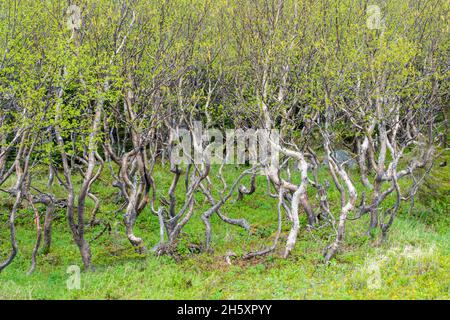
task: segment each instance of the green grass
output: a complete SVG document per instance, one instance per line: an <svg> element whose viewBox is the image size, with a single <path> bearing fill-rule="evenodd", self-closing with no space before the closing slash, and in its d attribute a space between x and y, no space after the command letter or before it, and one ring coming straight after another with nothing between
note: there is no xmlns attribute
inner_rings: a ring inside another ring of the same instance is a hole
<svg viewBox="0 0 450 320"><path fill-rule="evenodd" d="M364 235L368 225L368 217L349 222L344 245L340 253L326 266L322 259L322 251L329 242L330 230L326 228L309 232L305 230L306 220L302 215L302 227L295 250L287 260L280 257L290 225L286 220L283 224L283 237L275 254L251 260L233 259L230 266L223 257L229 249L239 255L272 243L276 228L276 201L265 195L266 181L260 176L256 193L240 202L227 204L222 211L231 217L244 217L252 224L250 234L234 226L226 225L216 217L212 217L214 253L191 252L191 248L204 240L204 228L199 216L207 206L199 195L196 213L183 231L178 247L179 255L178 262L168 256L140 256L135 253L125 237L120 213L114 218L118 205L113 202L115 191L105 177L91 189L102 201L99 217L113 223L113 230L91 243L94 271L81 273L81 290L68 290L66 283L71 274L65 272L70 265L82 265L79 253L71 238L63 211L57 212L54 224L52 249L48 255L38 255L38 267L32 275L26 275L35 238L30 210L21 210L17 222L17 235L20 251L13 263L0 274L0 299L448 299L450 290L449 261L450 240L447 198L434 200L434 206L418 202L410 215L405 208L395 221L386 244L377 244ZM144 239L149 249L158 242L159 225L157 219L146 210L139 218L136 233ZM0 258L4 259L9 251L8 233L6 217L13 200L1 195L0 242ZM158 167L154 178L158 181L160 195L167 191L171 177ZM87 239L91 240L101 231L102 227L87 228ZM45 177L33 181L45 191ZM226 175L230 180L239 173L230 168ZM52 191L62 197L63 191L55 184ZM334 190L329 197L334 202L338 202L338 195ZM432 221L426 217L435 212ZM88 202L89 209L94 204Z"/></svg>

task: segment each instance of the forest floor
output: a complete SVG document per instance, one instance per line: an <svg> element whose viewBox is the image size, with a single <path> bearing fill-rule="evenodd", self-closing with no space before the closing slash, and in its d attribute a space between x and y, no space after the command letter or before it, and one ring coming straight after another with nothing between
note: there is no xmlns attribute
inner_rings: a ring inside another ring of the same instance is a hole
<svg viewBox="0 0 450 320"><path fill-rule="evenodd" d="M179 256L175 257L136 254L125 237L121 221L121 212L115 214L120 205L115 203L116 189L110 187L111 183L105 178L95 184L92 190L102 201L98 217L111 223L112 230L95 239L104 226L88 227L86 237L91 243L94 271L81 272L81 285L79 289L69 289L67 283L73 279L70 266L81 265L80 255L72 240L63 209L57 212L54 222L51 253L38 255L38 265L33 275L26 275L36 236L30 209L22 209L17 220L18 255L11 265L0 274L0 299L450 299L450 241L448 187L434 200L433 190L422 193L411 212L405 205L392 226L387 242L381 243L366 236L368 216L355 221L348 221L344 247L328 265L323 264L322 251L331 241L329 228L306 232L306 219L302 216L301 229L295 249L288 259L280 258L290 226L285 220L277 253L249 260L243 260L238 257L249 251L259 249L272 243L277 227L276 201L266 195L266 180L260 176L256 193L241 201L227 204L222 211L231 217L242 217L248 220L252 227L250 232L224 223L216 217L212 218L213 233L212 242L214 253L199 253L198 249L204 239L204 227L200 217L203 200L198 201L198 210L183 230L178 247ZM136 234L144 239L149 249L158 242L159 226L157 218L145 210L138 219ZM13 200L0 194L0 259L4 260L10 250L7 214ZM171 177L158 168L154 179L160 183L160 194L166 193ZM62 197L65 192L56 182L51 191ZM225 256L229 249L239 256L227 262ZM45 190L46 177L38 177L36 182L41 184L40 189ZM444 181L449 175L448 165L440 174ZM338 202L338 194L332 192L329 196L331 202ZM238 173L230 169L227 178L237 177ZM88 207L92 209L93 203L88 201Z"/></svg>

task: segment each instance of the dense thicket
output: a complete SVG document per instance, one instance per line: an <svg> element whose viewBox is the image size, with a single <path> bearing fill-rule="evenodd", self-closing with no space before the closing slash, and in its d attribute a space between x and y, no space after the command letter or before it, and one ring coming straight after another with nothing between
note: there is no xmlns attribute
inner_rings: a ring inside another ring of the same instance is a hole
<svg viewBox="0 0 450 320"><path fill-rule="evenodd" d="M211 236L210 217L216 213L223 221L248 229L246 220L228 218L220 209L236 192L239 198L250 197L257 185L255 175L262 173L270 184L266 196L278 199L279 222L291 225L285 248L286 258L294 247L300 227L299 214L306 214L310 231L325 225L334 238L324 252L326 262L336 254L344 238L345 224L366 214L370 215L369 235L385 238L402 202L412 200L440 149L446 148L449 63L448 2L439 0L364 1L314 0L192 1L121 0L73 1L51 0L1 1L0 9L0 188L16 200L8 213L11 251L0 265L0 271L12 262L18 250L14 221L18 211L27 206L33 210L37 236L30 272L34 270L41 241L45 251L50 250L52 216L56 207L64 207L72 235L87 269L91 264L91 249L85 238L85 228L100 223L94 214L103 203L90 190L102 175L109 176L120 197L126 236L138 252L147 253L144 240L134 234L134 226L140 214L151 214L161 225L160 243L154 249L160 255L176 250L178 235L197 209L194 194L201 194L211 209L200 213L206 229L204 250L209 250ZM155 164L168 158L176 144L173 132L181 128L193 129L194 121L201 121L205 127L223 130L232 128L279 129L281 140L267 139L281 154L280 167L270 164L242 166L242 173L232 185L210 183L211 172L221 175L223 166L212 170L207 153L202 153L202 164L162 166L174 178L170 190L162 190L153 173ZM67 196L60 198L33 185L33 173L36 169L49 177L49 184L59 183ZM278 245L280 226L273 245L263 251L248 253L244 258L272 252ZM327 197L330 188L339 190L341 201L332 204ZM97 204L93 212L86 212L86 198L90 198ZM251 177L249 186L241 185L241 178L247 175ZM177 203L175 193L184 192L184 201ZM386 198L394 198L393 206L382 206ZM363 182L364 190L355 189L355 180ZM350 155L355 159L342 160L339 154ZM75 185L74 176L81 176L81 185ZM2 188L8 180L14 182L10 188ZM44 217L40 213L39 206L47 207ZM399 180L407 181L401 189Z"/></svg>

